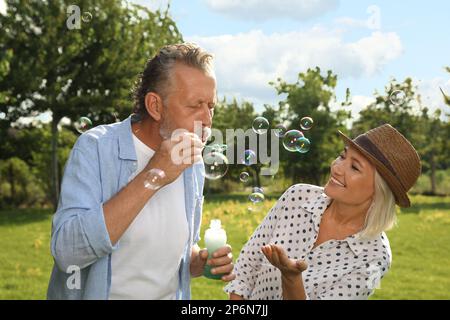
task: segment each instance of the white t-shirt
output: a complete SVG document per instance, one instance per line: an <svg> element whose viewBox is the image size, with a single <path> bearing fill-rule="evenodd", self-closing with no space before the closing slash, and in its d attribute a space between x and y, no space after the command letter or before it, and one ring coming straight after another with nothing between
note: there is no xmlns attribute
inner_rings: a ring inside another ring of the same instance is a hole
<svg viewBox="0 0 450 320"><path fill-rule="evenodd" d="M179 267L189 235L185 209L184 179L182 173L175 181L158 190L147 203L120 239L119 248L112 253L112 279L109 299L175 299L179 281ZM137 156L137 166L136 175L144 169L150 158L154 155L154 151L133 135L134 143Z"/></svg>

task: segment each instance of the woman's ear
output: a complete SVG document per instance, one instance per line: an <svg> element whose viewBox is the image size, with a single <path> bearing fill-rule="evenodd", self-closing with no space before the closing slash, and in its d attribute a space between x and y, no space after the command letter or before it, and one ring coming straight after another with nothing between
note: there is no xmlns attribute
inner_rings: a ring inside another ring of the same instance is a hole
<svg viewBox="0 0 450 320"><path fill-rule="evenodd" d="M160 121L162 117L162 100L159 95L153 92L150 92L146 94L145 99L145 106L148 113L156 122Z"/></svg>

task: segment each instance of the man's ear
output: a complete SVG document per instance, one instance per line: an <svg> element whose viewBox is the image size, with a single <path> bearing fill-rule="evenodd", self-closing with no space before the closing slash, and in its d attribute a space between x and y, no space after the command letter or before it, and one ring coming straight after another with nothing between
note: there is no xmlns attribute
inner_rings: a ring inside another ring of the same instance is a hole
<svg viewBox="0 0 450 320"><path fill-rule="evenodd" d="M148 113L156 122L160 121L162 117L162 100L159 95L153 92L150 92L146 94L145 99L145 106Z"/></svg>

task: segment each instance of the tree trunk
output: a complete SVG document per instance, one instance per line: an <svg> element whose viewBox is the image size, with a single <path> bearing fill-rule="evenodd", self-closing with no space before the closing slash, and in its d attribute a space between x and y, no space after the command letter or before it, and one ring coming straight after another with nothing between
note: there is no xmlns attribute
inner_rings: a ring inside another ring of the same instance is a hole
<svg viewBox="0 0 450 320"><path fill-rule="evenodd" d="M9 181L11 188L11 204L14 204L15 206L16 196L16 190L15 186L14 171L13 164L11 161L9 165L8 175Z"/></svg>
<svg viewBox="0 0 450 320"><path fill-rule="evenodd" d="M436 163L434 160L434 155L432 152L430 159L430 175L431 189L431 193L434 195L436 195Z"/></svg>
<svg viewBox="0 0 450 320"><path fill-rule="evenodd" d="M321 179L322 181L321 176L320 174L315 174L314 177L315 185L318 186L322 186Z"/></svg>
<svg viewBox="0 0 450 320"><path fill-rule="evenodd" d="M254 170L255 174L254 179L255 183L255 187L259 187L259 188L261 187L260 176L260 169L262 169L258 166L255 166Z"/></svg>
<svg viewBox="0 0 450 320"><path fill-rule="evenodd" d="M56 116L52 121L51 132L52 130L51 149L51 178L52 184L51 182L52 190L52 204L55 213L57 208L59 197L59 185L58 162L58 157L57 153L58 143L58 129L57 127L60 120Z"/></svg>

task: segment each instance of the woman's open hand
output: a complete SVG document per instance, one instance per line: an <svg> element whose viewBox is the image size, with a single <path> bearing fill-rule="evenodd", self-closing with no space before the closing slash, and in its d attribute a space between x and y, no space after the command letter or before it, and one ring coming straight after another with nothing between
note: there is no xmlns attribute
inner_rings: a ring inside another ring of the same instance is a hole
<svg viewBox="0 0 450 320"><path fill-rule="evenodd" d="M274 244L270 244L260 248L268 260L271 264L279 269L284 277L289 278L296 277L300 274L307 269L307 263L303 261L299 260L290 259L287 255L283 248Z"/></svg>

